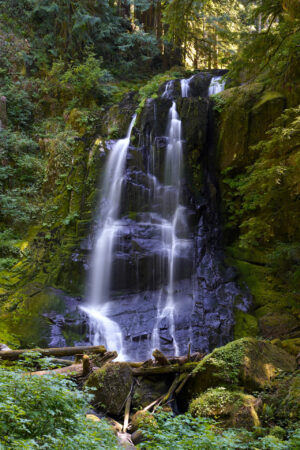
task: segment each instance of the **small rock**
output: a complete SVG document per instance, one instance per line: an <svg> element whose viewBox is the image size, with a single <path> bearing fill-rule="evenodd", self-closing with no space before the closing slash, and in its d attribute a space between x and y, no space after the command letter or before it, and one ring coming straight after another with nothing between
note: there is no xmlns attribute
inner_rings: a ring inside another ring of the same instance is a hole
<svg viewBox="0 0 300 450"><path fill-rule="evenodd" d="M136 430L131 436L132 441L134 445L138 445L140 443L144 440L144 436L142 431L140 430Z"/></svg>

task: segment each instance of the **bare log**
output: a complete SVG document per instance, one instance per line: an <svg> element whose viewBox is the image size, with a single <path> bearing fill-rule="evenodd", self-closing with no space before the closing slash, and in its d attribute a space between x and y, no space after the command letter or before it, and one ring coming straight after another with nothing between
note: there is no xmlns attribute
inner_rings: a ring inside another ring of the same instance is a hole
<svg viewBox="0 0 300 450"><path fill-rule="evenodd" d="M145 408L144 407L142 411L149 411L150 409L158 404L163 400L163 396L160 396L160 397L148 405Z"/></svg>
<svg viewBox="0 0 300 450"><path fill-rule="evenodd" d="M97 356L92 359L92 361L97 367L101 367L105 364L112 361L116 358L117 358L118 354L116 351L111 351L113 352L107 352L102 356Z"/></svg>
<svg viewBox="0 0 300 450"><path fill-rule="evenodd" d="M177 375L174 380L167 393L163 398L163 403L167 403L170 400L174 393L176 389L182 380L186 375L184 374L177 374Z"/></svg>
<svg viewBox="0 0 300 450"><path fill-rule="evenodd" d="M51 361L52 364L55 364L65 366L70 366L74 364L74 361L65 359L57 358L52 358ZM0 354L0 360L1 358L1 352Z"/></svg>
<svg viewBox="0 0 300 450"><path fill-rule="evenodd" d="M83 368L82 364L73 364L73 365L66 367L51 370L47 370L32 372L28 372L24 374L30 376L36 375L34 376L52 375L50 374L57 375L59 374L66 375L82 376L83 372Z"/></svg>
<svg viewBox="0 0 300 450"><path fill-rule="evenodd" d="M181 391L187 381L191 376L193 374L189 373L187 374L185 374L185 376L180 383L175 392L176 395L178 395Z"/></svg>
<svg viewBox="0 0 300 450"><path fill-rule="evenodd" d="M38 352L44 357L54 356L57 357L70 356L75 355L79 353L87 353L89 354L94 353L103 354L107 351L104 346L83 346L81 347L71 347L51 348L43 349L39 348L31 349L27 349L4 351L0 351L0 358L7 360L17 360L24 353L31 351Z"/></svg>
<svg viewBox="0 0 300 450"><path fill-rule="evenodd" d="M198 363L196 362L190 362L183 365L177 364L165 366L155 366L146 368L142 367L136 368L133 369L133 375L136 376L160 375L163 375L171 373L178 373L191 372L197 367Z"/></svg>

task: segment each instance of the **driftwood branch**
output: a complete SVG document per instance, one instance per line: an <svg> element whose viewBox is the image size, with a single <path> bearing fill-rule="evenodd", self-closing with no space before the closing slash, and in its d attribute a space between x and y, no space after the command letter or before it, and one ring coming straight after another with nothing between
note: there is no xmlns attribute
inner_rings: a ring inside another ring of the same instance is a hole
<svg viewBox="0 0 300 450"><path fill-rule="evenodd" d="M128 427L130 411L131 401L131 390L130 393L126 401L125 408L124 419L123 432L126 433Z"/></svg>
<svg viewBox="0 0 300 450"><path fill-rule="evenodd" d="M158 404L163 400L164 396L160 396L160 397L148 405L144 408L143 409L142 411L148 411L152 408Z"/></svg>
<svg viewBox="0 0 300 450"><path fill-rule="evenodd" d="M82 353L86 353L90 354L92 353L103 354L107 351L104 346L84 346L80 347L73 347L51 348L43 349L37 348L28 350L28 349L15 350L3 351L0 352L0 358L7 360L16 360L21 357L23 353L26 353L30 351L38 352L44 357L48 357L53 356L57 357L72 356Z"/></svg>

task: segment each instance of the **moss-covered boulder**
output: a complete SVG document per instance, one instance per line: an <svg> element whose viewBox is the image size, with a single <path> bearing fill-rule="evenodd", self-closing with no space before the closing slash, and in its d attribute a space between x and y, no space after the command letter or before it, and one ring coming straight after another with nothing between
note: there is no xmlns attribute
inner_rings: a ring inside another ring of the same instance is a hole
<svg viewBox="0 0 300 450"><path fill-rule="evenodd" d="M139 429L140 428L146 428L150 426L152 427L156 427L157 426L157 422L155 418L152 414L147 411L146 411L140 410L142 411L138 411L132 416L131 421L131 431L133 432Z"/></svg>
<svg viewBox="0 0 300 450"><path fill-rule="evenodd" d="M221 422L224 426L233 427L240 427L250 429L254 427L260 426L260 420L257 412L262 402L253 396L245 394L239 391L231 391L223 387L208 390L196 398L190 403L189 412L195 417L210 417Z"/></svg>
<svg viewBox="0 0 300 450"><path fill-rule="evenodd" d="M264 426L272 425L275 423L288 429L293 427L295 423L299 426L300 418L300 370L295 371L295 372L276 377L265 390L260 393L263 403L261 413L261 419Z"/></svg>
<svg viewBox="0 0 300 450"><path fill-rule="evenodd" d="M92 373L89 377L86 383L87 387L95 388L94 394L93 405L98 408L104 410L106 413L119 416L125 404L127 398L131 390L133 380L132 369L128 363L116 362L118 363L110 363Z"/></svg>
<svg viewBox="0 0 300 450"><path fill-rule="evenodd" d="M290 372L296 370L296 361L294 357L282 349L268 342L257 340L253 338L243 338L232 342L223 347L218 348L204 358L195 369L191 377L185 385L180 394L179 399L180 402L185 408L190 400L209 388L214 387L221 386L233 388L239 386L243 386L248 393L253 390L262 389L279 373L284 372Z"/></svg>
<svg viewBox="0 0 300 450"><path fill-rule="evenodd" d="M299 331L299 320L293 315L288 313L277 311L279 312L270 312L262 316L259 320L259 325L261 330L264 337L271 339L279 338L279 337L291 334L295 331Z"/></svg>

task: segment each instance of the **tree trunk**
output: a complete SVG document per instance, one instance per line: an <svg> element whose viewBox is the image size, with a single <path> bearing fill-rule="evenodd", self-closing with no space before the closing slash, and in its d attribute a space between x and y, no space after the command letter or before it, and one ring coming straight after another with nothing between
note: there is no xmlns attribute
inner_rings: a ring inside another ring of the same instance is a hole
<svg viewBox="0 0 300 450"><path fill-rule="evenodd" d="M0 358L3 359L12 361L17 359L23 355L21 354L31 351L38 352L44 357L54 356L57 357L69 356L73 356L77 354L89 353L105 354L106 350L104 346L83 346L79 347L72 347L52 348L42 349L38 348L32 349L23 349L19 350L1 351L0 354Z"/></svg>

